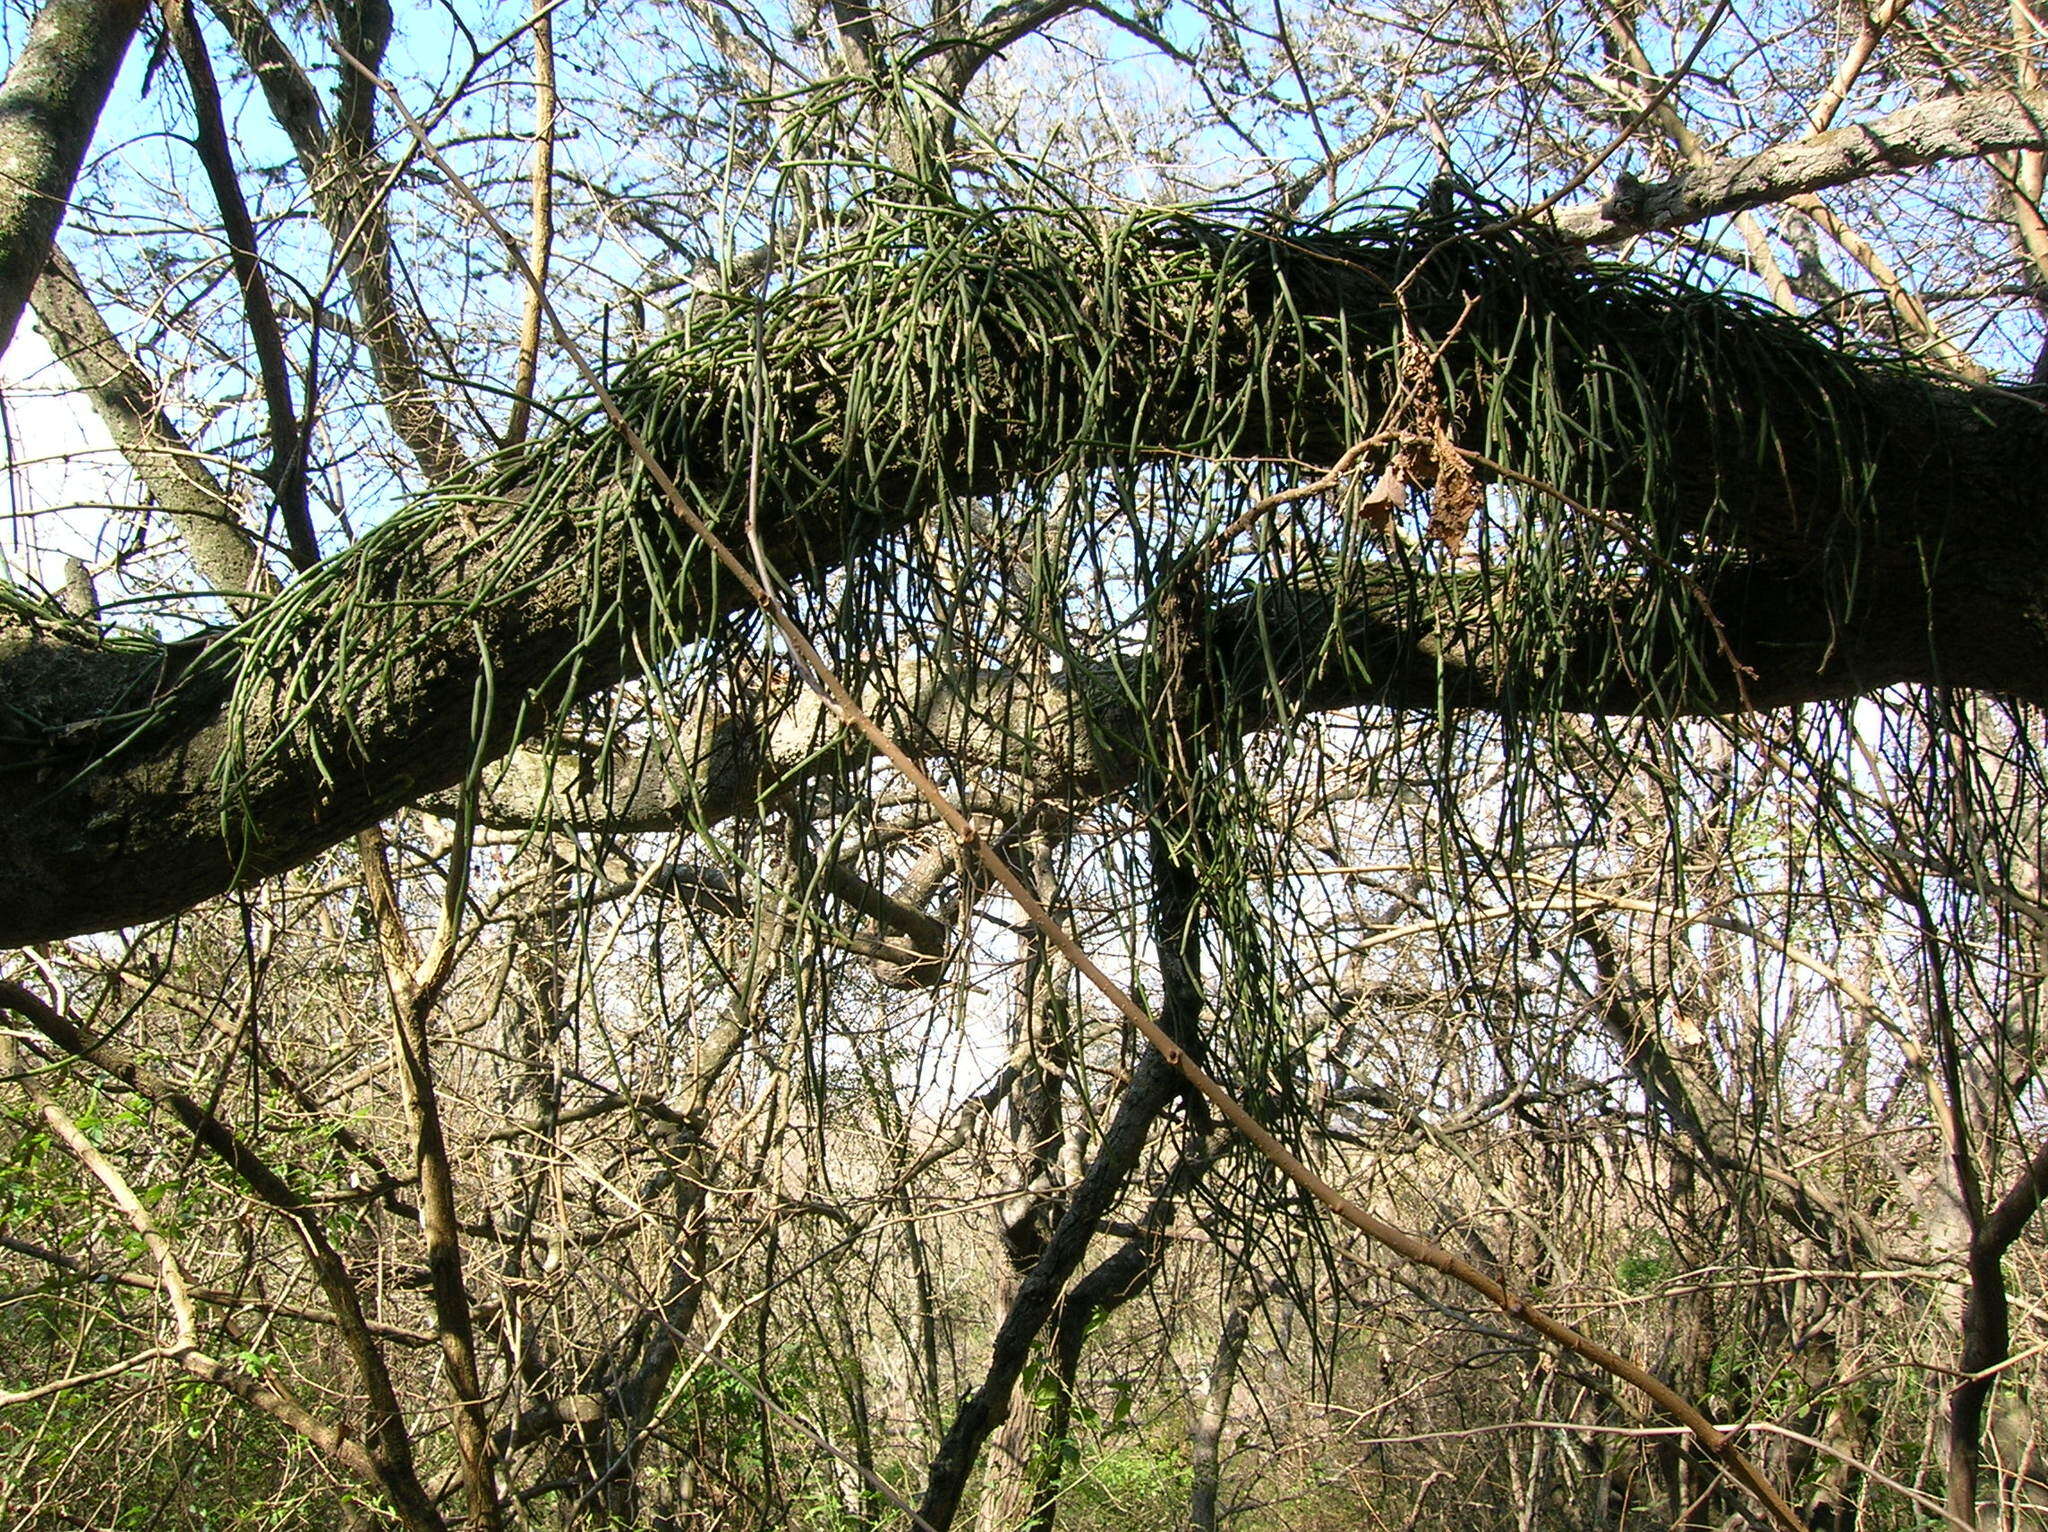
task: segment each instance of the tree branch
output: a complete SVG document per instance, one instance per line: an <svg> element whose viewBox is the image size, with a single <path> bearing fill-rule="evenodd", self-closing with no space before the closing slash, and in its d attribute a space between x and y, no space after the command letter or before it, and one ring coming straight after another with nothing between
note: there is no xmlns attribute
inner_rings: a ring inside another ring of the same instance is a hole
<svg viewBox="0 0 2048 1532"><path fill-rule="evenodd" d="M1986 1215L1974 1236L1974 1247L1999 1258L2019 1237L2048 1196L2048 1141L2044 1141L2007 1191Z"/></svg>
<svg viewBox="0 0 2048 1532"><path fill-rule="evenodd" d="M475 1346L472 1310L463 1272L460 1220L456 1208L454 1179L442 1124L428 1024L452 967L454 905L445 912L443 926L424 961L416 955L391 874L381 828L370 828L359 836L364 883L380 936L380 951L395 1022L395 1047L404 1098L412 1128L429 1290L450 1393L455 1435L472 1525L480 1532L497 1532L504 1520L493 1477L489 1425Z"/></svg>
<svg viewBox="0 0 2048 1532"><path fill-rule="evenodd" d="M330 126L315 86L254 0L209 0L258 82L274 115L292 141L322 226L326 229L356 305L355 333L365 348L388 418L431 484L454 481L467 464L454 428L436 403L416 357L392 279L392 246L387 205L389 166L375 153L375 84L342 58L336 116ZM359 0L340 9L341 51L374 70L390 38L392 15L386 0Z"/></svg>
<svg viewBox="0 0 2048 1532"><path fill-rule="evenodd" d="M160 1280L136 1271L108 1272L63 1252L5 1234L0 1234L0 1248L37 1260L80 1278L83 1283L113 1285L143 1291L156 1291ZM241 1291L195 1285L188 1290L196 1302L256 1312L266 1318L285 1318L331 1327L336 1323L331 1313L251 1295ZM432 1334L369 1320L368 1329L379 1338L412 1348L432 1348L437 1342Z"/></svg>
<svg viewBox="0 0 2048 1532"><path fill-rule="evenodd" d="M502 441L512 446L527 439L542 340L544 297L547 287L553 235L553 195L557 100L556 94L551 0L535 0L531 30L535 52L535 125L530 197L530 227L527 258L527 290L524 301L511 411Z"/></svg>
<svg viewBox="0 0 2048 1532"><path fill-rule="evenodd" d="M1681 615L1644 616L1657 570L1581 592L1541 659L1530 659L1515 578L1482 571L1419 578L1396 560L1339 579L1255 589L1216 606L1191 666L1222 673L1200 693L1230 700L1219 727L1252 729L1320 708L1541 706L1666 716L1784 705L1930 678L2048 701L2048 482L2038 473L2048 422L2027 394L1949 385L1887 365L1839 360L1770 321L1560 263L1540 291L1473 275L1469 326L1525 333L1530 307L1599 304L1602 345L1637 369L1670 364L1674 383L1637 389L1635 411L1583 447L1611 493L1594 529L1634 540L1653 503L1668 547L1690 516L1713 524ZM466 498L450 492L341 555L242 629L168 648L90 633L19 606L0 610L0 687L15 720L0 737L0 770L15 788L0 819L0 944L40 940L168 915L238 883L292 866L409 803L450 786L670 645L713 631L744 595L692 559L606 429L582 425L541 441ZM956 343L1032 391L1031 411L1088 415L1105 459L1140 450L1335 463L1382 380L1322 337L1385 322L1393 281L1371 246L1231 234L1212 248L1169 241L1129 256L1127 308L1049 337L1010 331L1000 315L966 320ZM1072 441L1030 426L1022 405L971 395L937 374L902 393L902 423L866 422L868 477L852 495L797 494L797 486L845 481L842 369L865 366L872 349L832 335L849 295L794 289L778 324L821 326L775 473L789 493L758 506L760 551L787 579L818 575L871 549L939 500L996 493L1072 462ZM1131 710L1128 672L1141 655L1062 676L1064 732L1044 736L1027 681L915 662L882 715L914 752L955 751L1107 788L1125 782L1150 723ZM669 385L642 431L706 504L731 506L746 482L746 439L696 427L746 398L754 322L740 304L702 324L731 327L731 361ZM675 755L710 818L753 804L761 786L762 728L709 710ZM1719 324L1715 345L1762 325L1789 364L1716 372L1710 396L1694 392L1696 354L1672 330ZM948 252L953 281L1069 284L992 239L986 249ZM582 463L586 492L535 502L533 482ZM376 664L371 684L321 678L343 652ZM350 604L345 652L319 636L337 602ZM1661 441L1661 478L1648 489L1642 440ZM764 698L763 710L782 739L805 735ZM639 547L673 548L674 571L652 569ZM1255 354L1269 386L1233 392ZM1842 432L1856 441L1856 473L1842 470ZM1775 429L1768 454L1754 449L1760 421ZM1124 382L1098 403L1104 367ZM1650 630L1669 652L1641 653ZM1285 330L1261 330L1284 304ZM1474 362L1451 350L1447 375Z"/></svg>
<svg viewBox="0 0 2048 1532"><path fill-rule="evenodd" d="M926 1487L917 1512L917 1523L943 1532L952 1525L967 1481L987 1437L1008 1412L1012 1390L1030 1356L1034 1341L1054 1312L1066 1279L1081 1261L1097 1228L1117 1199L1136 1164L1154 1120L1181 1088L1180 1077L1158 1052L1147 1047L1115 1116L1106 1130L1087 1174L1076 1187L1040 1258L1021 1285L994 1342L990 1362L981 1385L960 1406L930 1466Z"/></svg>
<svg viewBox="0 0 2048 1532"><path fill-rule="evenodd" d="M142 0L50 0L36 15L21 51L0 87L0 351L11 342L21 313L43 269L100 116L144 8Z"/></svg>
<svg viewBox="0 0 2048 1532"><path fill-rule="evenodd" d="M369 1330L354 1277L327 1238L316 1209L227 1126L184 1090L155 1074L117 1043L89 1038L70 1019L18 983L0 979L0 1007L21 1017L64 1053L89 1064L136 1095L173 1115L200 1143L224 1162L261 1201L283 1216L299 1236L364 1390L369 1465L375 1482L413 1532L441 1532L443 1522L417 1479L410 1438L384 1356ZM233 1388L232 1376L212 1379Z"/></svg>
<svg viewBox="0 0 2048 1532"><path fill-rule="evenodd" d="M291 374L282 330L260 256L257 233L238 179L211 62L185 0L168 0L164 7L165 24L186 75L193 100L196 123L194 145L215 197L257 362L270 433L270 460L259 474L273 494L294 564L303 570L318 562L320 554L309 513L306 432L293 404Z"/></svg>
<svg viewBox="0 0 2048 1532"><path fill-rule="evenodd" d="M235 505L163 409L155 387L125 349L87 293L79 273L60 248L53 245L48 265L33 291L34 311L58 361L72 374L127 462L179 531L202 579L243 612L252 593L275 589Z"/></svg>
<svg viewBox="0 0 2048 1532"><path fill-rule="evenodd" d="M21 1066L18 1051L11 1037L0 1036L0 1068L16 1076L51 1132L103 1187L146 1245L161 1275L153 1287L164 1295L173 1313L175 1337L171 1343L109 1367L0 1397L0 1404L18 1403L66 1388L112 1376L154 1358L169 1358L307 1439L368 1485L378 1485L376 1466L362 1447L338 1427L318 1418L286 1390L225 1363L199 1349L194 1290L188 1284L178 1255L127 1181L62 1108Z"/></svg>
<svg viewBox="0 0 2048 1532"><path fill-rule="evenodd" d="M1671 229L1843 185L1877 174L1901 172L1951 160L1981 158L2000 152L2048 147L2048 92L1988 91L1936 98L1866 122L1826 131L1745 157L1712 161L1658 183L1629 187L1600 205L1560 209L1549 222L1559 237L1578 244L1612 243L1641 233Z"/></svg>

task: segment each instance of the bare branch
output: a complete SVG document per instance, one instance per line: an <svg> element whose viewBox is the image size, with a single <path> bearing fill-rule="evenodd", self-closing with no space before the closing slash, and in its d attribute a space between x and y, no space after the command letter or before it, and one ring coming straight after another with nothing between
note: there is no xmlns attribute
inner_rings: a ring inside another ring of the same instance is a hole
<svg viewBox="0 0 2048 1532"><path fill-rule="evenodd" d="M117 1375L155 1359L171 1359L305 1437L367 1483L377 1485L381 1479L370 1456L340 1428L317 1418L298 1400L280 1388L224 1363L199 1349L193 1295L176 1252L127 1181L53 1098L24 1069L13 1039L0 1034L0 1069L15 1075L53 1135L101 1185L147 1246L160 1274L158 1286L172 1310L176 1334L172 1342L106 1368L58 1380L19 1393L0 1395L0 1404L18 1403Z"/></svg>
<svg viewBox="0 0 2048 1532"><path fill-rule="evenodd" d="M368 1329L356 1280L328 1239L316 1208L247 1146L242 1139L187 1092L147 1068L128 1051L110 1040L93 1040L63 1014L17 983L0 979L0 1007L20 1016L63 1052L88 1063L119 1084L174 1116L200 1143L222 1160L263 1202L285 1217L299 1236L364 1389L367 1417L368 1460L376 1483L409 1527L421 1532L440 1532L444 1522L417 1480L411 1441L383 1354ZM226 1386L240 1388L232 1378L216 1378Z"/></svg>
<svg viewBox="0 0 2048 1532"><path fill-rule="evenodd" d="M552 9L556 0L535 0L532 34L535 51L535 109L534 158L531 172L530 227L527 260L527 290L523 311L512 410L503 438L508 446L525 440L528 432L542 338L543 310L553 236L553 205L556 110Z"/></svg>
<svg viewBox="0 0 2048 1532"><path fill-rule="evenodd" d="M1741 158L1712 161L1661 182L1633 187L1597 207L1564 208L1552 215L1551 226L1561 238L1576 244L1604 244L1768 205L1884 173L1900 172L1952 160L1981 158L2005 151L2048 147L2048 92L1989 91L1935 99L1867 122L1836 129Z"/></svg>
<svg viewBox="0 0 2048 1532"><path fill-rule="evenodd" d="M294 407L291 373L282 331L260 256L257 233L238 179L210 59L184 0L168 0L164 21L189 82L196 116L195 146L215 197L257 359L270 432L270 461L260 475L273 493L294 564L303 571L319 561L320 553L308 510L308 465L304 427Z"/></svg>
<svg viewBox="0 0 2048 1532"><path fill-rule="evenodd" d="M212 0L212 4L262 88L272 111L292 141L321 223L330 237L356 305L356 333L365 348L390 422L431 483L447 482L460 474L467 460L453 427L437 404L422 372L392 278L392 246L387 204L390 168L375 152L375 89L344 61L341 100L331 127L309 77L254 0ZM359 60L379 60L390 37L391 12L383 0L363 0L342 8L344 50Z"/></svg>
<svg viewBox="0 0 2048 1532"><path fill-rule="evenodd" d="M485 1532L502 1527L503 1515L493 1480L491 1441L475 1344L471 1306L463 1273L460 1223L431 1055L428 1023L449 970L450 932L443 933L424 960L417 958L390 874L382 832L373 828L359 836L365 885L382 939L383 964L392 1005L404 1097L411 1121L429 1285L438 1336L445 1363L456 1437L472 1525Z"/></svg>

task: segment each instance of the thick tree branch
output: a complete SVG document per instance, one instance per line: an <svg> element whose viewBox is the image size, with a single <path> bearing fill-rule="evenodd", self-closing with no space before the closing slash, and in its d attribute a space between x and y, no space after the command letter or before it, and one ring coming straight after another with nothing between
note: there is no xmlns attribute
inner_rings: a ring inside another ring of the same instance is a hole
<svg viewBox="0 0 2048 1532"><path fill-rule="evenodd" d="M103 108L144 8L140 0L51 0L37 14L22 49L0 87L0 351L11 342L19 317L42 271Z"/></svg>
<svg viewBox="0 0 2048 1532"><path fill-rule="evenodd" d="M157 650L12 608L0 614L1 770L16 788L0 821L0 942L39 940L167 915L238 882L292 866L404 805L449 786L670 643L713 630L742 595L693 561L655 591L624 527L657 544L674 536L601 432L585 428L528 446L529 464L351 549L240 632ZM2037 472L2048 424L2030 396L1953 386L1873 363L1811 377L1808 361L1717 375L1709 397L1644 386L1637 421L1586 445L1609 495L1595 525L1632 538L1648 489L1630 430L1661 441L1663 516L1714 518L1684 602L1650 622L1658 569L1582 591L1538 660L1517 640L1529 620L1514 578L1482 572L1417 581L1398 561L1332 581L1269 588L1215 604L1191 665L1220 672L1201 694L1229 700L1222 727L1257 728L1311 710L1374 704L1428 708L1541 706L1668 716L1802 702L1928 678L2048 700L2048 482ZM840 374L872 354L858 337L831 338L840 293L784 318L823 325L775 473L789 493L759 505L760 552L787 579L829 571L947 496L991 494L1072 462L1073 443L1025 422L1052 409L1087 414L1108 458L1141 449L1335 463L1351 445L1345 404L1382 383L1326 351L1317 335L1385 320L1390 279L1364 246L1243 239L1201 257L1163 252L1188 300L1050 337L969 320L957 343L987 376L1014 377L1032 399L968 395L936 374L906 396L894 446L866 425L866 482L852 499L797 494L801 485L843 480ZM920 671L883 715L918 753L953 752L1107 788L1125 782L1148 724L1130 708L1131 685L1107 662L1066 675L1065 756L1021 750L1046 715L1023 679ZM669 388L664 417L642 429L706 503L731 505L746 462L746 439L694 427L746 398L752 322L737 313L733 364ZM674 752L710 818L754 802L765 753L757 721L707 715L697 739ZM1639 366L1693 367L1673 317L1714 313L1617 282L1599 288L1600 343ZM1570 287L1604 278L1559 265L1550 299L1477 277L1453 313L1520 332L1530 303L1572 303ZM384 656L374 685L302 689L329 664L320 602L350 601L349 653ZM587 499L533 504L529 484L562 459L590 465ZM986 258L1012 283L1067 281L993 247ZM1260 328L1280 304L1295 318L1276 340ZM770 731L818 738L770 706ZM1256 354L1267 386L1232 393ZM1716 321L1730 332L1768 322L1734 311ZM1844 475L1842 432L1853 432L1858 473ZM1671 653L1641 652L1653 628ZM1773 328L1771 346L1811 347ZM609 602L594 626L589 592Z"/></svg>
<svg viewBox="0 0 2048 1532"><path fill-rule="evenodd" d="M1490 630L1482 582L1445 582L1435 603L1419 604L1393 572L1380 570L1337 592L1309 586L1269 586L1212 608L1187 660L1228 708L1217 724L1244 733L1274 726L1296 713L1379 705L1426 712L1439 706L1495 712L1516 703L1514 669L1475 640ZM857 770L872 754L816 694L785 685L752 687L740 698L707 698L640 750L616 749L601 773L575 769L543 750L516 750L483 779L479 822L509 830L544 821L619 834L714 825L753 810L765 792ZM1149 727L1128 662L1072 663L1061 672L961 669L915 654L855 682L856 695L913 753L1013 779L1041 797L1087 801L1131 787L1146 766ZM1790 571L1774 579L1759 569L1705 594L1737 654L1774 657L1745 680L1752 705L1773 708L1849 695L1927 674L1924 634L1879 627L1847 632L1834 626ZM1616 633L1606 610L1591 615L1573 653L1587 680L1576 699L1584 711L1628 713L1651 705L1645 693L1611 677ZM1732 712L1742 705L1732 671L1706 686L1684 700L1687 713ZM1702 616L1696 642L1711 649L1715 640Z"/></svg>
<svg viewBox="0 0 2048 1532"><path fill-rule="evenodd" d="M1661 182L1626 186L1603 204L1558 210L1550 222L1559 236L1574 243L1601 244L1744 211L1853 182L1875 174L1901 172L1951 160L1980 158L2005 151L2048 147L2048 92L1988 91L1936 98L1870 121L1830 130L1744 157L1712 161Z"/></svg>
<svg viewBox="0 0 2048 1532"><path fill-rule="evenodd" d="M1964 1260L1967 1282L1960 1321L1959 1380L1950 1395L1947 1461L1949 1474L1948 1507L1951 1516L1967 1523L1978 1521L1979 1485L1983 1470L1983 1433L1992 1395L2011 1356L2010 1301L2002 1262L2005 1254L2022 1233L2048 1193L2048 1144L2041 1146L1995 1206L1975 1225Z"/></svg>
<svg viewBox="0 0 2048 1532"><path fill-rule="evenodd" d="M1143 1294L1161 1271L1168 1243L1167 1233L1176 1209L1219 1158L1231 1140L1228 1128L1219 1128L1187 1146L1141 1218L1116 1249L1082 1277L1060 1299L1051 1320L1050 1366L1047 1371L1051 1394L1038 1455L1032 1469L1030 1515L1021 1532L1052 1532L1070 1450L1078 1367L1084 1347L1102 1317Z"/></svg>

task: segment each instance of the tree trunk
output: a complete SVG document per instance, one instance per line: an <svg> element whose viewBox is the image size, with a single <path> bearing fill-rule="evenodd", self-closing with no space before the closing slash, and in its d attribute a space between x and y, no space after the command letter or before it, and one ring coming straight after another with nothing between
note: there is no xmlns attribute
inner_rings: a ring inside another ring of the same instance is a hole
<svg viewBox="0 0 2048 1532"><path fill-rule="evenodd" d="M1983 1483L1984 1437L1992 1394L1997 1382L1996 1370L2009 1355L2009 1307L2000 1252L1985 1249L1981 1237L1973 1241L1967 1262L1968 1280L1961 1319L1961 1344L1956 1367L1963 1377L1950 1394L1947 1448L1947 1513L1954 1519L1979 1528L1981 1532L1997 1532L2000 1520L1997 1494L1986 1494Z"/></svg>
<svg viewBox="0 0 2048 1532"><path fill-rule="evenodd" d="M1224 1321L1210 1370L1208 1387L1189 1433L1191 1480L1189 1516L1189 1532L1216 1532L1221 1469L1221 1444L1242 1352L1248 1338L1253 1301L1249 1296L1233 1304Z"/></svg>

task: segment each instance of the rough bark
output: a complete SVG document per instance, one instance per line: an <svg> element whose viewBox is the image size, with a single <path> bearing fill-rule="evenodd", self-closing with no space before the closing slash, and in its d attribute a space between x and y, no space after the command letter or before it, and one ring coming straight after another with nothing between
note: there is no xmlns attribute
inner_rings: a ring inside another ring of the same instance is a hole
<svg viewBox="0 0 2048 1532"><path fill-rule="evenodd" d="M294 673L231 630L200 644L153 648L15 608L0 611L0 685L13 719L0 738L0 772L11 788L0 823L0 945L47 939L168 915L236 884L293 866L542 731L566 706L632 673L656 597L617 534L635 520L666 537L664 506L634 501L623 483L591 483L589 503L539 512L502 486L465 504L452 496L424 536L369 540L329 564L376 605L350 641L393 654L375 690L297 696ZM1358 705L1516 707L1539 680L1551 702L1589 711L1722 712L1855 694L1888 683L1930 678L2048 700L2048 484L2036 470L2048 425L2034 399L2012 391L1964 388L1873 365L1856 389L1869 476L1852 490L1839 473L1839 397L1820 397L1797 371L1729 378L1716 420L1687 405L1663 422L1677 494L1718 498L1718 545L1744 554L1696 577L1684 683L1614 662L1630 592L1586 603L1540 679L1517 668L1514 593L1480 575L1420 586L1389 565L1329 586L1274 588L1213 611L1188 666L1239 667L1242 683L1199 688L1234 700L1224 727L1252 728L1300 711ZM1232 452L1329 464L1347 449L1337 388L1372 389L1297 334L1271 345L1258 327L1276 305L1358 323L1386 312L1387 276L1291 241L1231 256L1202 294L1216 367L1237 366L1254 343L1292 392L1234 406ZM830 569L947 495L992 493L1068 462L1072 444L932 380L901 440L957 456L958 471L874 452L872 492L852 506L824 497L759 507L761 551L789 579ZM1095 439L1165 452L1200 451L1193 420L1216 421L1216 381L1187 363L1187 330L1154 318L1051 339L971 325L960 345L1027 378L1039 419L1054 402L1084 413L1105 365L1116 368L1116 398L1094 421ZM1128 721L1083 671L1071 679L1075 779L1129 780ZM783 483L840 474L833 353L822 357ZM661 593L666 641L710 630L741 597L695 562ZM1616 286L1604 298L1605 343L1652 357L1671 346L1668 305ZM668 438L669 468L714 500L737 471L732 443ZM733 803L752 802L746 720L735 731L713 726L695 770L727 770ZM990 699L964 690L1017 679L929 676L931 704L995 738ZM310 597L288 592L269 616L271 638L316 615ZM1641 500L1640 469L1615 448L1612 505ZM609 629L593 632L586 601L593 574L616 598ZM1749 428L1767 418L1779 431L1771 461L1758 462ZM575 436L534 444L534 462L588 448ZM697 384L714 401L742 385L722 372ZM972 742L957 724L911 748ZM477 605L486 571L506 597ZM222 771L238 758L234 795L223 798ZM323 656L298 647L297 669L317 668ZM1480 294L1521 314L1520 295ZM1337 618L1347 643L1323 642Z"/></svg>
<svg viewBox="0 0 2048 1532"><path fill-rule="evenodd" d="M1189 1532L1216 1532L1222 1463L1221 1442L1228 1417L1242 1351L1248 1337L1253 1301L1247 1297L1234 1304L1226 1317L1211 1366L1209 1384L1201 1408L1189 1432L1191 1475Z"/></svg>

